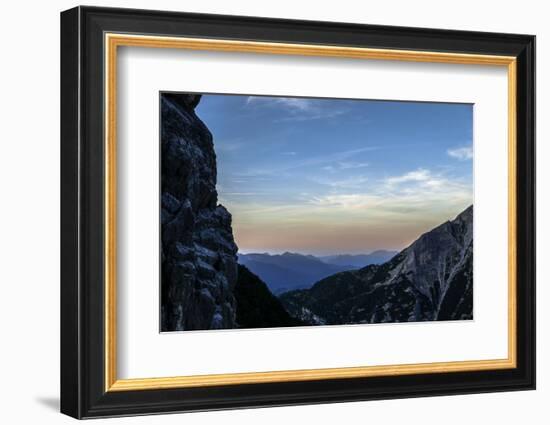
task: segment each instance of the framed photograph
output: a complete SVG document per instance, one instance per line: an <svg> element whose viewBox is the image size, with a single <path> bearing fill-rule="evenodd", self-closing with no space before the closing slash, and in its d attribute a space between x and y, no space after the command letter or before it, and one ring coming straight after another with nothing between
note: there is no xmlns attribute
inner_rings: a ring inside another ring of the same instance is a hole
<svg viewBox="0 0 550 425"><path fill-rule="evenodd" d="M61 412L79 418L535 389L535 75L535 36L119 9L79 7L61 13L61 257Z"/></svg>

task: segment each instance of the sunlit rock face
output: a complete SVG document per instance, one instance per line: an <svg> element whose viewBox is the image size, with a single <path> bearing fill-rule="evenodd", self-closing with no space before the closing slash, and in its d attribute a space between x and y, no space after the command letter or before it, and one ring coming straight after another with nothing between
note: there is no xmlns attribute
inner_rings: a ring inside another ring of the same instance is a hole
<svg viewBox="0 0 550 425"><path fill-rule="evenodd" d="M470 206L452 221L448 221L419 237L415 242L384 264L368 266L359 270L347 271L325 278L306 290L291 291L280 296L281 301L292 316L311 324L332 324L373 323L440 320L465 320L473 318L473 207Z"/></svg>
<svg viewBox="0 0 550 425"><path fill-rule="evenodd" d="M216 189L216 158L211 133L195 113L195 107L200 103L200 95L186 94L165 94L161 96L161 276L162 297L161 324L162 331L172 331L229 328L236 328L236 302L233 293L237 278L237 247L234 241L231 224L231 215L222 205L218 205L218 195Z"/></svg>

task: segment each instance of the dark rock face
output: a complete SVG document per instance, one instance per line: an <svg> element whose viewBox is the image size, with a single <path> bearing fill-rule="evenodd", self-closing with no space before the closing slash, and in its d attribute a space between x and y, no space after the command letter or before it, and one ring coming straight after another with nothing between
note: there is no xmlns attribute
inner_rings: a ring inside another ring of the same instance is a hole
<svg viewBox="0 0 550 425"><path fill-rule="evenodd" d="M296 318L314 324L339 324L396 322L438 320L461 320L473 318L473 209L471 205L454 220L447 222L424 234L420 238L389 261L381 265L370 265L359 270L338 273L322 280L308 290L299 290L282 294L280 298L288 312Z"/></svg>
<svg viewBox="0 0 550 425"><path fill-rule="evenodd" d="M290 316L284 308L279 299L272 294L267 286L258 276L253 273L245 266L238 264L238 279L235 291L235 295L237 303L237 326L240 328L255 328L284 327L305 325L305 323Z"/></svg>
<svg viewBox="0 0 550 425"><path fill-rule="evenodd" d="M161 97L161 278L162 293L161 324L162 331L232 328L236 327L236 301L233 293L237 279L237 247L234 241L231 226L231 214L221 205L217 205L216 176L216 158L211 133L193 111L200 101L200 95L164 93Z"/></svg>

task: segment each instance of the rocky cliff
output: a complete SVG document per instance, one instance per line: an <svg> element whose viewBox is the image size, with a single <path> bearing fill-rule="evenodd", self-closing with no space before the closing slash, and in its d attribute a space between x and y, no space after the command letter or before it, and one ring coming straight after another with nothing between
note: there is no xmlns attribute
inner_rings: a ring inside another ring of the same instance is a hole
<svg viewBox="0 0 550 425"><path fill-rule="evenodd" d="M195 108L200 102L201 95L164 93L161 97L161 283L162 291L161 325L162 331L232 328L236 327L236 301L233 293L237 279L237 247L234 241L231 226L231 215L222 205L218 205L216 186L216 157L211 133L195 113Z"/></svg>
<svg viewBox="0 0 550 425"><path fill-rule="evenodd" d="M381 265L371 265L358 270L339 273L322 280L309 289L289 292L281 295L280 299L289 313L296 318L314 324L336 324L473 319L473 207L470 206L452 221L446 222L425 234L389 261Z"/></svg>

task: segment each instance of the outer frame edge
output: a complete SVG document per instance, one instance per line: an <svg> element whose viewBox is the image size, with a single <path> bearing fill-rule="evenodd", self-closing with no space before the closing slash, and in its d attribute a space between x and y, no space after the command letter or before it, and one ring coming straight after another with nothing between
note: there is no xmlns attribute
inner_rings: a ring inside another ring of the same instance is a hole
<svg viewBox="0 0 550 425"><path fill-rule="evenodd" d="M60 43L61 57L60 63L61 75L60 94L61 104L60 143L61 169L60 173L61 211L60 242L61 247L60 318L60 371L60 412L78 419L82 417L82 398L80 373L81 369L80 358L81 354L79 320L80 310L79 287L79 257L80 253L79 242L79 151L80 75L80 11L78 7L60 13Z"/></svg>
<svg viewBox="0 0 550 425"><path fill-rule="evenodd" d="M372 395L361 394L353 396L347 393L341 396L314 395L313 393L300 399L290 401L281 399L267 398L262 401L240 401L235 399L209 405L202 403L177 403L142 402L137 404L128 397L128 393L118 393L122 398L113 398L108 394L90 394L82 390L89 386L87 381L92 378L93 374L84 370L81 363L78 367L78 373L82 375L78 389L79 406L75 414L66 413L79 418L108 417L175 412L213 410L293 405L300 404L312 404L379 399L445 395L535 389L534 365L534 328L531 335L526 335L530 347L526 348L528 358L507 378L499 380L488 377L488 381L465 387L455 387L446 384L429 388L425 386L418 390L391 391ZM83 17L89 13L104 13L116 16L118 13L126 15L136 10L86 7L79 9ZM534 81L522 107L529 107L528 102L532 106L527 114L531 127L527 129L528 133L534 131ZM529 78L534 77L534 50L525 66ZM464 36L476 34L480 37L486 35L499 36L504 39L517 36L501 34L461 32ZM530 44L529 48L534 49L534 37L518 35L523 45ZM527 195L534 208L534 169L531 173L532 193ZM533 304L533 308L530 312L530 321L534 326L534 296L525 302ZM167 16L174 18L178 16L189 17L189 14L182 14L166 12ZM85 327L78 329L80 337L87 338ZM243 18L255 23L254 18L225 16L224 19ZM534 134L532 134L532 160L534 166ZM439 30L441 37L446 33L454 33L447 30ZM534 284L534 257L531 269ZM141 11L142 15L149 13L158 13L154 11ZM298 25L301 21L286 21ZM213 388L213 391L223 391L223 388ZM330 22L324 22L325 27L330 26ZM400 27L393 27L392 30L398 31ZM532 219L534 219L534 209L532 208ZM65 290L62 284L62 297ZM313 21L302 21L307 23L314 23ZM534 255L534 238L532 251ZM78 350L83 348L77 344ZM388 30L389 27L379 27ZM532 227L534 233L534 221Z"/></svg>

